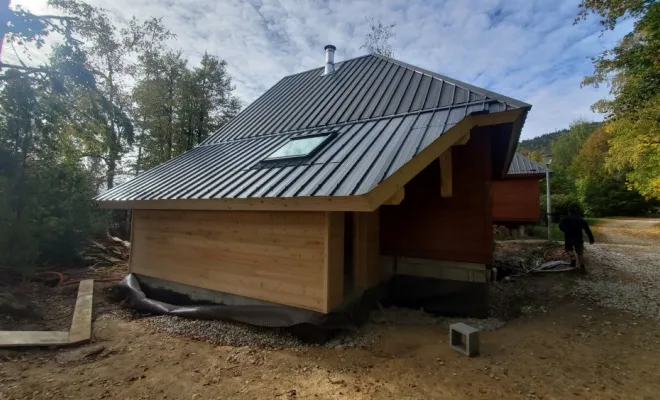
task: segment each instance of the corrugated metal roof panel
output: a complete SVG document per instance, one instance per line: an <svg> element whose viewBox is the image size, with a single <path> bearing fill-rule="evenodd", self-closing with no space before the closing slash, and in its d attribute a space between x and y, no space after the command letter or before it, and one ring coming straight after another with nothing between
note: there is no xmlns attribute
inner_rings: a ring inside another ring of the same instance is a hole
<svg viewBox="0 0 660 400"><path fill-rule="evenodd" d="M539 163L526 157L520 153L516 152L512 161L509 168L508 175L514 176L519 175L535 175L544 176L546 172L546 167Z"/></svg>
<svg viewBox="0 0 660 400"><path fill-rule="evenodd" d="M388 58L377 56L365 56L339 63L334 74L323 77L321 68L285 77L200 146L98 196L96 200L201 199L263 197L329 196L357 195L367 193L470 113L476 111L497 112L512 108L529 107L524 103ZM263 163L264 159L290 138L333 131L334 137L310 159L291 160L284 163ZM525 165L512 164L513 173Z"/></svg>

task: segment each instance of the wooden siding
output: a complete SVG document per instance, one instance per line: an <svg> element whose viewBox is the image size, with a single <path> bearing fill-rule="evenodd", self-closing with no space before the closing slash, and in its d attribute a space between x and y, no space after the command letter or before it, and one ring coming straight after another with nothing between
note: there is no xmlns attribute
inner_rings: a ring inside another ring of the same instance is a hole
<svg viewBox="0 0 660 400"><path fill-rule="evenodd" d="M133 235L130 267L132 272L166 280L253 298L323 312L328 312L328 272L336 269L337 260L331 259L328 264L326 253L339 251L333 237L327 234L328 216L323 212L277 212L133 210ZM331 235L335 235L339 228L331 229ZM333 297L332 304L338 301Z"/></svg>
<svg viewBox="0 0 660 400"><path fill-rule="evenodd" d="M490 136L487 129L474 129L470 141L465 145L452 147L452 160L453 174L452 197L441 198L441 175L439 162L433 162L405 186L406 197L399 206L381 206L381 252L385 255L440 260L488 264L492 263L493 247L491 197L490 191L492 171L491 166Z"/></svg>
<svg viewBox="0 0 660 400"><path fill-rule="evenodd" d="M527 179L520 178L497 181L493 181L492 186L493 203L492 205L493 221L498 222L538 222L540 219L540 199L539 182L538 178L533 178Z"/></svg>

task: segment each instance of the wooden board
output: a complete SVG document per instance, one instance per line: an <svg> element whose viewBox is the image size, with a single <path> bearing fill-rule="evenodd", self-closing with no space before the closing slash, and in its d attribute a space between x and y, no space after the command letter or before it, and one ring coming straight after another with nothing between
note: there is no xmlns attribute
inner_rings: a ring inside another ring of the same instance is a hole
<svg viewBox="0 0 660 400"><path fill-rule="evenodd" d="M486 265L482 264L421 259L402 257L398 257L396 261L397 269L397 274L440 279L474 282L486 282L487 270Z"/></svg>
<svg viewBox="0 0 660 400"><path fill-rule="evenodd" d="M343 212L328 212L326 215L325 248L325 295L326 299L323 311L327 313L342 304L344 290L343 286L344 278L344 245L345 223L345 216Z"/></svg>
<svg viewBox="0 0 660 400"><path fill-rule="evenodd" d="M47 346L64 345L69 344L69 332L65 331L0 331L0 347L17 347L40 346Z"/></svg>
<svg viewBox="0 0 660 400"><path fill-rule="evenodd" d="M200 199L150 200L116 201L100 201L96 203L102 208L121 209L173 210L226 210L249 211L356 211L369 211L373 209L366 196L319 196L317 197L270 198L226 199Z"/></svg>
<svg viewBox="0 0 660 400"><path fill-rule="evenodd" d="M380 261L379 230L379 210L372 212L358 213L354 213L353 224L353 247L354 251L353 258L353 263L354 283L356 288L363 290L373 287L379 284L381 280Z"/></svg>
<svg viewBox="0 0 660 400"><path fill-rule="evenodd" d="M493 201L492 206L493 220L497 222L538 222L540 219L540 199L539 182L538 178L518 178L498 181L493 181L492 188Z"/></svg>
<svg viewBox="0 0 660 400"><path fill-rule="evenodd" d="M80 282L71 327L69 331L0 331L0 347L45 346L52 346L82 343L91 340L91 326L93 295L93 280L84 280Z"/></svg>
<svg viewBox="0 0 660 400"><path fill-rule="evenodd" d="M326 212L270 212L224 211L133 210L133 238L130 264L131 272L194 286L322 312L327 309L326 292Z"/></svg>
<svg viewBox="0 0 660 400"><path fill-rule="evenodd" d="M80 283L73 317L68 339L70 344L85 342L91 340L91 326L94 280L83 280Z"/></svg>

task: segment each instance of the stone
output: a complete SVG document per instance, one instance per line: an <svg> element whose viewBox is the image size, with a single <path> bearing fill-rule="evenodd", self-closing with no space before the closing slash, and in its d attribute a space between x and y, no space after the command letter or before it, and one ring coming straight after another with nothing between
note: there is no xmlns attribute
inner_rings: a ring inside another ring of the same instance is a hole
<svg viewBox="0 0 660 400"><path fill-rule="evenodd" d="M461 322L449 325L449 343L451 348L470 357L475 356L479 354L479 330Z"/></svg>

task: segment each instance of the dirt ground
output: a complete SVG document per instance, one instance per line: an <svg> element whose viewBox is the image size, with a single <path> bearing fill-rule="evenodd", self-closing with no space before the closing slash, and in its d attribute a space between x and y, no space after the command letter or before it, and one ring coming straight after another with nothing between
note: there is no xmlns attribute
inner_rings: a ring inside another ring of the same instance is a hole
<svg viewBox="0 0 660 400"><path fill-rule="evenodd" d="M607 243L652 246L659 250L658 245L660 242L660 218L604 218L598 220L598 224L592 228L597 241Z"/></svg>
<svg viewBox="0 0 660 400"><path fill-rule="evenodd" d="M516 277L498 284L500 294L509 292L518 312L499 330L481 333L481 356L468 359L448 348L446 326L423 324L381 324L379 340L368 348L340 350L317 346L283 348L233 347L152 331L145 322L150 317L132 315L106 299L106 292L111 283L98 283L95 287L93 342L85 346L69 349L0 349L0 400L11 399L83 398L90 399L259 399L263 398L378 399L660 399L660 317L644 316L604 305L598 293L575 291L576 287L604 280L628 284L651 279L660 285L660 254L657 250L658 241L643 242L635 239L653 237L650 232L626 233L623 244L602 242L605 235L615 242L621 231L608 231L607 225L600 225L596 231L597 244L587 248L590 273L585 277L571 273ZM621 301L659 301L660 295L646 297L626 297ZM70 291L48 288L50 295L70 299ZM530 242L526 244L502 244L499 249L532 246L539 244ZM644 264L644 276L631 273L639 264ZM26 321L14 317L14 329L20 329Z"/></svg>

